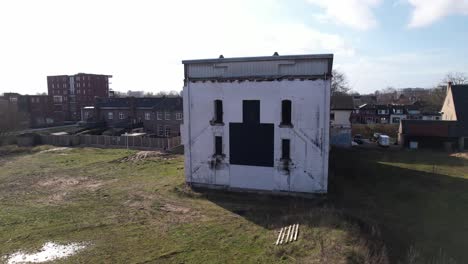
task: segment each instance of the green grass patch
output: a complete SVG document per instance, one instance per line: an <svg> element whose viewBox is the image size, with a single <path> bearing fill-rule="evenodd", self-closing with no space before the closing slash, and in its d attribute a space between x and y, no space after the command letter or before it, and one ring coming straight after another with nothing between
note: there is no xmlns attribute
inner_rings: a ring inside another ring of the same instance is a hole
<svg viewBox="0 0 468 264"><path fill-rule="evenodd" d="M453 259L461 263L468 262L468 255L465 251L468 234L468 208L467 159L444 153L364 150L332 150L330 166L330 192L326 199L309 199L211 191L194 191L184 185L183 157L179 155L153 157L129 162L124 159L137 151L117 149L75 148L50 151L51 147L18 149L11 147L0 149L0 221L0 257L21 250L37 251L44 242L86 242L88 248L60 262L67 263L342 263L386 263L388 254L391 263L404 262L410 259L424 263L437 259ZM282 246L273 246L280 228L293 223L301 224L299 241Z"/></svg>

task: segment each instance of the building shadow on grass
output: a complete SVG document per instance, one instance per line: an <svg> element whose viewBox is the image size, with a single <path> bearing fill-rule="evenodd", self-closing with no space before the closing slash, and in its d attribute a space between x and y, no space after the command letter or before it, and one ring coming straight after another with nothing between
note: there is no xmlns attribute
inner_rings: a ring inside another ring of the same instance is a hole
<svg viewBox="0 0 468 264"><path fill-rule="evenodd" d="M200 191L204 198L258 225L271 230L278 229L288 224L298 223L313 226L341 227L334 221L325 221L319 215L333 215L342 220L358 226L362 235L377 243L374 247L380 247L379 240L387 247L390 263L397 263L405 259L410 248L416 248L423 261L432 261L440 251L458 263L468 263L468 220L468 180L434 173L429 173L382 164L381 160L388 159L405 163L405 156L399 157L399 152L390 153L370 151L334 150L330 157L329 194L310 198L292 197L250 193L237 193L209 190ZM463 164L464 160L448 155L437 164Z"/></svg>

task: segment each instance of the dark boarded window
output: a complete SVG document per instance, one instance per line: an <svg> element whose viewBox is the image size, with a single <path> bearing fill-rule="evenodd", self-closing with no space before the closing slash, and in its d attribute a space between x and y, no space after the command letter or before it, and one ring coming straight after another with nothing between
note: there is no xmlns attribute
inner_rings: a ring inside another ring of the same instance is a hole
<svg viewBox="0 0 468 264"><path fill-rule="evenodd" d="M215 136L215 155L222 155L222 137L220 136Z"/></svg>
<svg viewBox="0 0 468 264"><path fill-rule="evenodd" d="M282 103L282 115L281 124L284 125L291 125L291 115L292 111L291 110L291 106L292 104L290 100L283 100Z"/></svg>
<svg viewBox="0 0 468 264"><path fill-rule="evenodd" d="M290 159L290 140L288 139L282 139L282 154L281 159L288 160Z"/></svg>
<svg viewBox="0 0 468 264"><path fill-rule="evenodd" d="M260 122L260 101L258 100L244 100L243 103L243 123L250 124L259 124Z"/></svg>
<svg viewBox="0 0 468 264"><path fill-rule="evenodd" d="M335 113L330 113L330 120L333 121L335 120Z"/></svg>
<svg viewBox="0 0 468 264"><path fill-rule="evenodd" d="M239 165L273 167L274 159L274 124L255 124L233 123L229 123L229 147L230 164Z"/></svg>
<svg viewBox="0 0 468 264"><path fill-rule="evenodd" d="M222 100L215 100L214 102L215 118L214 123L218 123L219 124L223 123L223 104Z"/></svg>

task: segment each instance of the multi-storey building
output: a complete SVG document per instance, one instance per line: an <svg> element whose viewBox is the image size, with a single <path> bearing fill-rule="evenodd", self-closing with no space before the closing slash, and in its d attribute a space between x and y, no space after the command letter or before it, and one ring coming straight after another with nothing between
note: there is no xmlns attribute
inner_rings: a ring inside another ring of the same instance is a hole
<svg viewBox="0 0 468 264"><path fill-rule="evenodd" d="M96 97L100 97L105 98L109 97L109 80L112 76L106 75L79 73L71 76L67 75L49 76L47 77L48 87L48 93L53 105L53 118L55 123L62 123L65 121L76 121L80 120L80 115L82 107L92 105Z"/></svg>

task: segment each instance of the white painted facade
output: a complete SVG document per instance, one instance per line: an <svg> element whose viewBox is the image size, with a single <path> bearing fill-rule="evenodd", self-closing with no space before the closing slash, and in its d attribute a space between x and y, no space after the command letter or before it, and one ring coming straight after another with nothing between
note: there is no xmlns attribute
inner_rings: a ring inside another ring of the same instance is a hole
<svg viewBox="0 0 468 264"><path fill-rule="evenodd" d="M331 121L331 125L334 127L339 127L350 128L351 126L350 115L351 117L352 110L331 110L331 113L334 118Z"/></svg>
<svg viewBox="0 0 468 264"><path fill-rule="evenodd" d="M330 77L333 55L307 56L287 56L190 61L185 61L184 110L184 123L182 127L182 138L185 149L185 170L187 184L206 187L279 192L327 193L328 171L330 99ZM274 129L273 166L269 167L230 164L230 134L229 123L243 123L243 100L260 100L260 123L273 124ZM290 100L292 104L291 127L280 126L282 109L281 104L282 100ZM214 114L214 100L223 100L223 125L211 124ZM287 170L282 159L281 139L290 139L290 162ZM215 156L215 136L222 136L223 157ZM287 65L287 74L284 73L284 65ZM294 65L298 65L297 72Z"/></svg>

